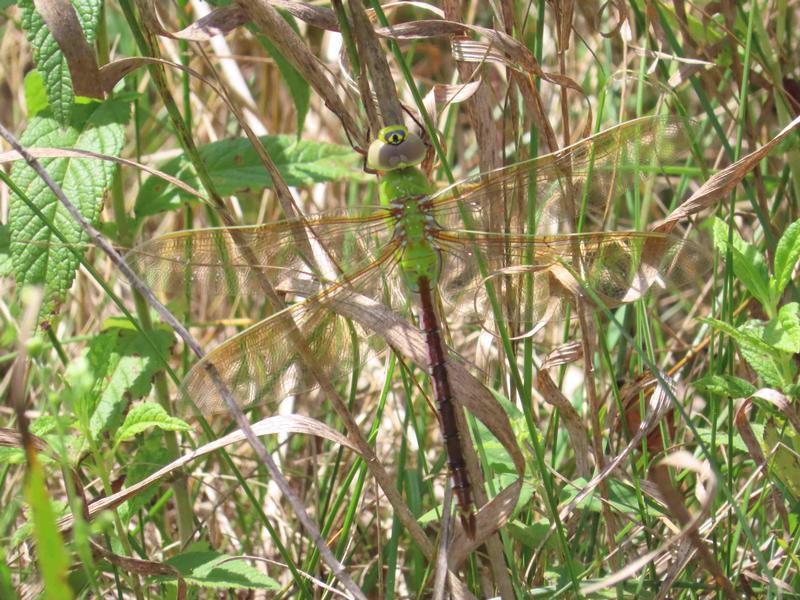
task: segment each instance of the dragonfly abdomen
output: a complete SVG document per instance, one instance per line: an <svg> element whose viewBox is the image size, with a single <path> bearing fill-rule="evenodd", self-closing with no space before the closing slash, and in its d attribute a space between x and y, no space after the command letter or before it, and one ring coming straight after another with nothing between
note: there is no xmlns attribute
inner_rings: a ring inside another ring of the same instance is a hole
<svg viewBox="0 0 800 600"><path fill-rule="evenodd" d="M437 405L439 422L446 449L448 466L454 492L458 501L461 521L465 531L472 540L475 536L475 516L473 508L472 491L460 442L460 437L456 417L456 410L446 368L446 361L437 317L434 308L430 280L421 276L416 284L421 304L421 323L426 339L434 395Z"/></svg>

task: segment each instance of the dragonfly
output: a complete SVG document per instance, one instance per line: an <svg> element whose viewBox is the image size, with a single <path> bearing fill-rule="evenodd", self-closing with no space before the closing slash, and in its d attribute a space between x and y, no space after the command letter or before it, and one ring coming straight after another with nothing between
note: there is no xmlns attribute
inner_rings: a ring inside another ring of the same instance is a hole
<svg viewBox="0 0 800 600"><path fill-rule="evenodd" d="M498 317L521 335L534 335L534 324L567 318L575 296L589 289L591 299L609 308L638 299L654 287L677 289L700 285L708 264L700 247L672 234L629 231L562 231L565 223L574 228L581 224L576 214L584 215L584 226L601 226L608 221L608 206L632 187L655 163L670 158L685 141L684 123L669 118L647 117L628 122L595 135L562 150L475 176L439 190L419 167L428 150L421 136L400 124L383 128L367 150L366 165L378 173L379 206L351 209L260 225L180 231L146 241L127 254L129 263L151 286L164 290L182 290L187 278L211 297L256 288L259 277L281 292L288 306L266 306L265 312L282 309L217 346L190 370L182 385L183 392L206 416L227 410L209 370L210 365L240 406L248 407L308 390L310 376L305 354L294 347L283 321L290 318L322 373L333 381L347 376L358 365L350 350L354 324L335 312L332 304L350 294L360 294L403 309L413 307L426 342L431 386L462 528L471 539L476 529L473 490L466 468L454 399L446 368L450 351L443 338L443 314L452 309L482 320L491 310L493 293L503 298ZM357 336L373 340L378 337L356 327ZM580 212L569 216L564 205L582 206Z"/></svg>

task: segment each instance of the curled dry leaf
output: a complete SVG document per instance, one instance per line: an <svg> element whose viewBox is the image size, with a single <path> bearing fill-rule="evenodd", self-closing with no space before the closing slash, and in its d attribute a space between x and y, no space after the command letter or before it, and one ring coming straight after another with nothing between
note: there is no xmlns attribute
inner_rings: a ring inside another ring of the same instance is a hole
<svg viewBox="0 0 800 600"><path fill-rule="evenodd" d="M656 558L667 553L674 546L696 532L699 525L709 514L716 490L716 480L708 464L698 460L688 452L681 451L673 454L662 460L659 467L663 479L667 489L659 482L659 488L662 494L669 494L676 495L671 485L666 468L670 466L688 469L696 472L708 487L705 502L701 505L697 514L685 521L681 518L682 526L678 534L670 538L662 545L627 564L624 568L598 582L582 587L581 592L586 596L611 587L631 577ZM687 517L688 512L680 501L677 507ZM668 506L673 509L668 500Z"/></svg>
<svg viewBox="0 0 800 600"><path fill-rule="evenodd" d="M798 116L766 144L715 174L711 177L683 203L666 218L653 224L649 229L653 231L669 232L679 223L691 216L707 208L711 208L717 200L724 198L759 162L800 124L800 116Z"/></svg>
<svg viewBox="0 0 800 600"><path fill-rule="evenodd" d="M649 432L667 412L671 406L670 399L676 394L674 381L663 373L648 403L648 409L640 426L622 452L609 462L603 470L590 480L587 484L564 509L559 512L561 520L566 520L578 504L590 494L599 483L609 476L627 457L634 449L640 446L641 442Z"/></svg>
<svg viewBox="0 0 800 600"><path fill-rule="evenodd" d="M138 559L119 555L111 552L93 540L89 540L94 556L102 558L112 564L121 568L129 573L133 573L146 576L165 576L177 579L177 598L181 600L186 597L187 585L182 575L175 567L157 561Z"/></svg>
<svg viewBox="0 0 800 600"><path fill-rule="evenodd" d="M101 511L113 508L155 483L162 481L178 469L200 457L232 444L244 441L246 437L240 428L223 437L212 441L180 457L144 479L113 494L90 503L85 517L90 520L97 516ZM251 426L256 436L275 434L298 433L318 436L353 450L357 449L347 438L328 426L314 419L300 415L285 415L265 418ZM59 521L59 530L64 531L72 527L75 518L69 515Z"/></svg>

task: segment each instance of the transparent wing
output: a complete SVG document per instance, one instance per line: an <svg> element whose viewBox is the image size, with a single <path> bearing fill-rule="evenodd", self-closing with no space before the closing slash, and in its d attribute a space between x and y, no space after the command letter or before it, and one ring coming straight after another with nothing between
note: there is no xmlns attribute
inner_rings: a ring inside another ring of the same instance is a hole
<svg viewBox="0 0 800 600"><path fill-rule="evenodd" d="M621 227L633 228L634 207L628 205L625 192L630 191L634 183L648 173L657 173L661 167L689 148L686 121L675 117L646 117L624 123L554 153L525 161L462 181L435 194L429 200L431 213L444 229L466 229L489 232L519 234L553 234L559 224L577 222L579 213L583 215L582 231L609 229L608 216L613 215L615 222L612 228Z"/></svg>
<svg viewBox="0 0 800 600"><path fill-rule="evenodd" d="M485 285L487 278L495 289L505 319L518 331L530 329L545 322L563 319L569 305L578 295L609 308L640 299L653 290L666 289L675 294L685 289L701 289L713 264L711 256L703 247L674 235L648 232L615 232L572 234L535 238L530 237L453 231L437 234L444 253L440 292L445 303L463 313L483 318L492 313ZM480 273L477 252L484 259L486 278Z"/></svg>
<svg viewBox="0 0 800 600"><path fill-rule="evenodd" d="M362 364L386 345L379 337L332 311L330 304L371 285L369 281L391 271L396 264L398 246L394 244L383 253L377 262L366 265L344 281L323 287L319 281L303 278L283 282L296 296L310 296L305 300L273 315L219 345L192 368L182 384L183 396L193 402L205 415L227 411L218 382L223 383L239 406L246 408L260 403L277 402L290 395L307 392L317 386L317 373L332 381L340 381L349 376L358 365Z"/></svg>
<svg viewBox="0 0 800 600"><path fill-rule="evenodd" d="M155 290L168 296L183 291L188 281L211 297L255 293L261 300L265 297L258 281L263 277L275 288L281 288L287 279L305 278L334 281L357 265L363 265L378 255L391 237L392 226L388 211L376 209L366 216L317 216L302 220L290 220L266 225L181 231L156 238L137 246L126 255L126 259L135 271Z"/></svg>

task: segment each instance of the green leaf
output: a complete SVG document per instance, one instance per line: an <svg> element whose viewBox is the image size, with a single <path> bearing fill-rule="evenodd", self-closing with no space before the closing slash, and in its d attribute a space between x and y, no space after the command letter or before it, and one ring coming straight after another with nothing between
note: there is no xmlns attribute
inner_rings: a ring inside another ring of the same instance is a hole
<svg viewBox="0 0 800 600"><path fill-rule="evenodd" d="M28 119L30 119L46 109L49 105L48 99L43 76L40 72L34 69L29 72L25 77L24 82L24 88Z"/></svg>
<svg viewBox="0 0 800 600"><path fill-rule="evenodd" d="M694 382L693 384L696 389L707 393L711 393L730 398L744 398L748 397L756 391L755 387L747 381L731 375L710 375Z"/></svg>
<svg viewBox="0 0 800 600"><path fill-rule="evenodd" d="M715 319L701 318L701 321L708 324L717 330L727 334L732 337L739 347L742 354L754 370L770 385L781 388L786 384L780 368L779 363L784 357L779 350L766 343L763 338L765 329L763 322L754 320L735 328L729 324Z"/></svg>
<svg viewBox="0 0 800 600"><path fill-rule="evenodd" d="M170 454L164 442L164 434L160 431L155 430L143 436L141 443L137 443L133 449L135 453L127 463L125 478L126 485L130 486L142 480L170 462ZM149 486L128 500L118 509L124 521L134 516L141 508L145 507L158 495L162 493L158 486Z"/></svg>
<svg viewBox="0 0 800 600"><path fill-rule="evenodd" d="M260 140L286 182L289 186L301 186L330 181L369 181L369 176L362 171L362 158L348 147L306 140L296 141L292 136L261 136ZM249 140L242 138L232 138L201 146L200 152L219 193L225 195L260 192L263 188L272 186L272 182ZM137 218L157 214L177 207L184 197L179 191L159 178L151 177L146 180L137 197L135 211ZM202 188L185 156L181 155L159 167L162 171L175 176L196 188Z"/></svg>
<svg viewBox="0 0 800 600"><path fill-rule="evenodd" d="M95 384L93 391L96 402L91 408L90 430L93 436L97 436L106 431L112 431L118 426L121 415L130 402L144 397L149 393L154 375L163 367L164 357L168 356L174 340L169 330L165 328L158 328L149 332L149 340L137 330L114 326L100 334L93 339L87 352L87 356Z"/></svg>
<svg viewBox="0 0 800 600"><path fill-rule="evenodd" d="M780 308L778 315L767 324L764 333L764 340L769 344L779 350L793 354L800 352L800 304L793 302L785 305Z"/></svg>
<svg viewBox="0 0 800 600"><path fill-rule="evenodd" d="M25 486L25 496L30 508L33 530L37 545L37 558L44 585L44 598L68 599L74 596L67 582L70 560L56 522L56 515L46 490L45 477L41 464L34 458L29 464Z"/></svg>
<svg viewBox="0 0 800 600"><path fill-rule="evenodd" d="M115 447L124 441L132 439L137 435L152 428L157 428L167 431L188 431L192 428L184 421L176 417L170 416L160 404L153 402L144 402L135 406L129 411L123 424L119 429L115 437Z"/></svg>
<svg viewBox="0 0 800 600"><path fill-rule="evenodd" d="M800 257L800 219L788 227L777 244L774 262L776 297L781 295L791 278L792 273Z"/></svg>
<svg viewBox="0 0 800 600"><path fill-rule="evenodd" d="M771 309L773 301L770 292L770 279L768 269L763 255L753 246L744 242L734 230L731 247L732 267L735 275L747 288L754 298L758 300L760 304L766 308ZM719 219L714 219L713 227L714 243L721 253L726 253L728 248L728 224Z"/></svg>
<svg viewBox="0 0 800 600"><path fill-rule="evenodd" d="M769 385L782 388L791 382L785 378L780 366L782 359L779 350L767 344L768 351L764 350L764 341L767 330L762 321L751 320L740 328L743 335L737 340L742 354L751 366ZM758 339L758 343L753 343L754 339Z"/></svg>
<svg viewBox="0 0 800 600"><path fill-rule="evenodd" d="M778 479L792 495L796 501L800 498L800 458L793 448L794 444L787 444L780 436L777 424L770 417L765 424L763 437L764 441L764 451L769 460L769 471L771 476Z"/></svg>
<svg viewBox="0 0 800 600"><path fill-rule="evenodd" d="M62 123L68 123L75 99L68 64L58 44L48 29L44 21L35 9L34 0L19 0L18 4L22 12L22 26L26 33L35 62L44 79L44 84L56 119ZM89 46L93 45L103 0L73 0L72 4Z"/></svg>
<svg viewBox="0 0 800 600"><path fill-rule="evenodd" d="M282 587L276 581L248 564L244 559L208 551L206 552L189 552L175 556L166 562L180 572L188 583L191 583L208 588L261 589L278 590Z"/></svg>
<svg viewBox="0 0 800 600"><path fill-rule="evenodd" d="M28 284L45 286L45 296L42 309L43 316L54 311L71 285L79 262L71 250L63 245L54 233L21 198L13 193L9 218L11 229L11 252L15 276L19 287ZM120 155L124 141L124 127L129 117L129 105L114 100L101 103L92 103L74 107L72 119L68 126L64 126L45 112L33 118L20 141L24 147L42 147L80 148L114 156ZM61 158L41 160L41 163L86 219L94 224L98 216L104 194L110 186L115 167L113 163L94 159ZM58 227L69 243L78 244L86 241L87 237L48 187L27 165L20 161L13 165L11 177L26 195L54 226Z"/></svg>

